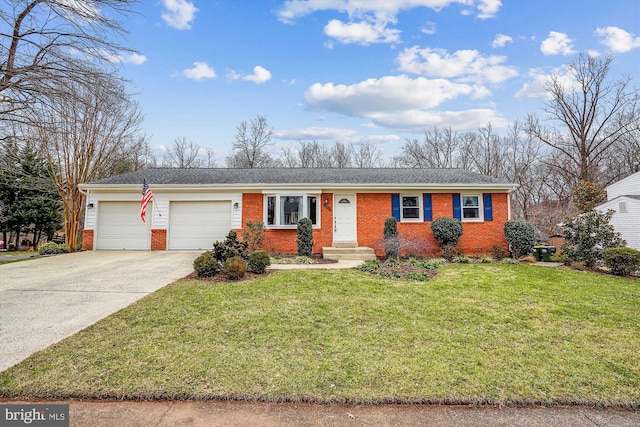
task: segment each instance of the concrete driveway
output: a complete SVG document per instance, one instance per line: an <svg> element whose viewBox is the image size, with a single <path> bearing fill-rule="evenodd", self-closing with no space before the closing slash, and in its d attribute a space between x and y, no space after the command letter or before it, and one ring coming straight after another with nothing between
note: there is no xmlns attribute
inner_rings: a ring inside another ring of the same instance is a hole
<svg viewBox="0 0 640 427"><path fill-rule="evenodd" d="M20 362L36 351L43 349L83 329L193 271L192 262L202 251L173 252L127 251L91 251L42 258L0 265L0 372Z"/></svg>

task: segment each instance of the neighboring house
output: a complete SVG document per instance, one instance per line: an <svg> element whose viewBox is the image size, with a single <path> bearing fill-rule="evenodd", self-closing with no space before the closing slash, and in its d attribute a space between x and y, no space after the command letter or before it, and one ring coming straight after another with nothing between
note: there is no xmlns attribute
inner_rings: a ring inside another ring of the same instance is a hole
<svg viewBox="0 0 640 427"><path fill-rule="evenodd" d="M376 255L384 255L383 234L385 220L393 215L398 221L398 231L403 240L419 243L419 250L411 249L414 253L437 253L439 249L430 229L431 222L438 217L457 217L463 222L463 235L458 246L467 255L486 254L497 244L506 247L503 225L511 216L510 194L517 186L502 180L463 170L453 169L403 169L397 168L355 169L289 168L245 169L182 169L160 168L142 170L79 185L86 194L86 211L83 238L83 250L165 250L210 249L215 241L223 240L230 230L240 231L247 222L263 222L266 228L264 249L271 253L296 253L297 221L308 216L313 222L314 253L322 253L324 247L374 247ZM148 205L145 223L139 216L143 179L147 182L154 195L153 202Z"/></svg>
<svg viewBox="0 0 640 427"><path fill-rule="evenodd" d="M640 172L637 172L607 187L607 201L595 208L603 212L610 210L614 211L611 222L617 232L621 233L623 239L627 242L627 246L633 248L640 250Z"/></svg>

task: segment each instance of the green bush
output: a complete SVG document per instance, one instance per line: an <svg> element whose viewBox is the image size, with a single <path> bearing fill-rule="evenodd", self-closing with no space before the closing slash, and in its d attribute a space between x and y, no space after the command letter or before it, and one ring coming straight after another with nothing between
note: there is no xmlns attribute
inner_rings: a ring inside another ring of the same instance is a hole
<svg viewBox="0 0 640 427"><path fill-rule="evenodd" d="M454 245L447 245L441 248L441 255L445 260L449 262L453 262L454 258L464 255L462 251L458 249L456 249Z"/></svg>
<svg viewBox="0 0 640 427"><path fill-rule="evenodd" d="M390 217L385 220L383 232L384 238L385 255L387 259L393 258L395 259L399 258L400 246L400 242L398 238L397 221L394 217Z"/></svg>
<svg viewBox="0 0 640 427"><path fill-rule="evenodd" d="M363 263L356 267L357 270L370 273L376 271L381 265L379 260L378 259L374 259Z"/></svg>
<svg viewBox="0 0 640 427"><path fill-rule="evenodd" d="M511 248L513 257L517 259L532 253L533 248L535 241L535 230L532 224L524 221L514 220L510 220L504 223L504 234Z"/></svg>
<svg viewBox="0 0 640 427"><path fill-rule="evenodd" d="M214 275L218 273L221 269L220 264L216 258L212 251L206 251L194 260L193 265L195 271L198 277L209 277Z"/></svg>
<svg viewBox="0 0 640 427"><path fill-rule="evenodd" d="M615 232L613 227L610 222L612 211L605 213L594 210L581 214L574 218L565 220L563 225L565 241L562 247L562 252L568 262L583 262L587 268L594 268L599 261L603 261L604 257L604 253L608 248L621 247L624 243L619 233Z"/></svg>
<svg viewBox="0 0 640 427"><path fill-rule="evenodd" d="M434 220L431 225L431 229L435 238L442 250L446 247L455 247L458 243L461 236L462 236L463 230L462 224L460 220L453 218L440 217Z"/></svg>
<svg viewBox="0 0 640 427"><path fill-rule="evenodd" d="M254 251L249 255L248 266L248 270L253 273L260 274L265 273L267 267L271 264L269 255L264 251Z"/></svg>
<svg viewBox="0 0 640 427"><path fill-rule="evenodd" d="M218 262L222 265L230 258L238 257L248 261L248 249L247 251L248 244L238 240L237 232L231 229L224 241L220 242L220 241L214 243L213 252Z"/></svg>
<svg viewBox="0 0 640 427"><path fill-rule="evenodd" d="M49 242L44 244L39 247L39 255L50 255L59 254L70 253L70 249L67 245L63 244L58 244L54 242Z"/></svg>
<svg viewBox="0 0 640 427"><path fill-rule="evenodd" d="M467 257L463 255L464 256L459 256L455 257L453 261L456 263L465 264L469 264L470 262L470 258Z"/></svg>
<svg viewBox="0 0 640 427"><path fill-rule="evenodd" d="M312 255L313 245L313 226L312 222L310 218L305 217L299 220L297 226L297 237L296 241L298 250L298 256L304 256L309 257Z"/></svg>
<svg viewBox="0 0 640 427"><path fill-rule="evenodd" d="M223 269L223 273L227 279L232 280L238 280L244 277L247 271L248 267L247 262L243 258L239 257L232 257L225 261Z"/></svg>
<svg viewBox="0 0 640 427"><path fill-rule="evenodd" d="M605 264L610 270L612 274L620 276L628 276L637 271L640 270L640 251L632 248L624 247L619 247L615 248L609 248L604 251L604 260Z"/></svg>

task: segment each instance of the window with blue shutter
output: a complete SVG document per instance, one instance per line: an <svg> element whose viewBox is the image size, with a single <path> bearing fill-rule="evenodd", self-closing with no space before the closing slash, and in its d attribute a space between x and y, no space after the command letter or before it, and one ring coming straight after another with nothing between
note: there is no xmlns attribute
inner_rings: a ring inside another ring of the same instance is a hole
<svg viewBox="0 0 640 427"><path fill-rule="evenodd" d="M485 221L491 221L493 220L492 211L492 195L489 193L484 193L483 196L484 218Z"/></svg>
<svg viewBox="0 0 640 427"><path fill-rule="evenodd" d="M462 220L461 203L460 193L453 193L452 196L453 212L453 216L455 219Z"/></svg>
<svg viewBox="0 0 640 427"><path fill-rule="evenodd" d="M432 198L431 194L424 193L423 196L423 218L425 222L430 221L432 221Z"/></svg>
<svg viewBox="0 0 640 427"><path fill-rule="evenodd" d="M400 221L400 195L397 193L393 193L392 196L392 216L397 220L395 221Z"/></svg>

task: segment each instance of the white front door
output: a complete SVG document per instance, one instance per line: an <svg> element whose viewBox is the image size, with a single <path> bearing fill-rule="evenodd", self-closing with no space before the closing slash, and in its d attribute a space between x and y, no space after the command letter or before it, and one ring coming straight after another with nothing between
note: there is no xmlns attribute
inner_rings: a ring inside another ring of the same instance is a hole
<svg viewBox="0 0 640 427"><path fill-rule="evenodd" d="M334 195L334 233L333 242L356 242L356 216L355 195Z"/></svg>

